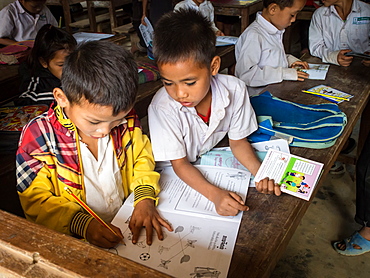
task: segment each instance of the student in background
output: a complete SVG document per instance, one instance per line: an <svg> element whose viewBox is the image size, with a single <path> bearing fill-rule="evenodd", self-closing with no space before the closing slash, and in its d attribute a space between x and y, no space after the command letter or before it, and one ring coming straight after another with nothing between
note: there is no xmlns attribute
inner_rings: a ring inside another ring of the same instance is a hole
<svg viewBox="0 0 370 278"><path fill-rule="evenodd" d="M37 33L43 25L47 24L58 25L56 20L45 4L47 0L17 0L3 8L0 12L0 44L5 45L9 45L18 42L18 41L31 40L35 39Z"/></svg>
<svg viewBox="0 0 370 278"><path fill-rule="evenodd" d="M197 10L211 22L213 31L214 31L217 36L224 36L223 32L218 29L215 24L214 17L214 8L210 1L206 0L186 0L179 2L174 8L175 12L176 11L180 9L189 9L189 8Z"/></svg>
<svg viewBox="0 0 370 278"><path fill-rule="evenodd" d="M62 88L55 88L53 92L56 102L47 113L33 119L23 130L16 158L17 188L23 210L27 219L63 233L83 238L95 245L107 248L117 245L123 239L120 229L108 223L116 235L93 218L66 192L65 187L69 188L73 193L81 199L106 222L110 223L129 193L134 192L134 209L129 226L133 234L133 243L137 242L141 228L145 225L148 245L152 242L153 226L156 231L159 239L163 239L161 224L171 231L172 229L159 215L155 207L159 190L159 174L155 172L151 146L148 138L142 132L138 118L132 109L137 95L138 82L137 65L129 52L111 42L93 41L81 45L67 57L64 65L62 79Z"/></svg>
<svg viewBox="0 0 370 278"><path fill-rule="evenodd" d="M214 203L217 213L221 215L235 215L240 211L248 210L239 196L233 192L221 189L208 182L204 176L192 164L203 154L211 149L228 134L231 149L236 158L255 175L259 167L260 163L246 137L257 129L257 123L255 114L250 104L245 84L234 76L217 74L220 67L220 57L215 55L215 43L216 37L211 24L206 18L196 11L191 9L185 10L181 9L163 16L158 23L154 34L153 49L164 86L155 95L148 109L148 118L154 156L156 161L170 161L177 175L186 183ZM264 193L280 195L280 187L270 180L265 179L256 185L257 190Z"/></svg>
<svg viewBox="0 0 370 278"><path fill-rule="evenodd" d="M141 19L142 24L146 25L144 19L145 17L149 18L150 21L154 29L157 22L163 14L173 10L172 0L151 0L150 3L150 9L148 4L148 0L142 0L143 11L142 20Z"/></svg>
<svg viewBox="0 0 370 278"><path fill-rule="evenodd" d="M297 70L296 67L308 69L308 64L303 62L291 55L286 55L284 49L282 41L283 37L284 29L291 25L291 23L295 21L297 13L304 7L306 0L263 0L263 11L256 14L256 20L249 26L246 29L239 38L235 47L236 63L235 75L245 82L251 95L257 94L268 84L280 82L284 80L295 80L302 81L309 76L307 73Z"/></svg>
<svg viewBox="0 0 370 278"><path fill-rule="evenodd" d="M329 0L323 2L323 6L317 9L314 13L311 22L309 32L309 44L311 55L321 58L323 62L344 66L349 66L354 58L344 54L351 51L362 53L370 52L370 5L358 0ZM363 64L370 66L370 60L364 60Z"/></svg>
<svg viewBox="0 0 370 278"><path fill-rule="evenodd" d="M77 44L73 36L67 32L50 24L47 24L42 27L38 33L35 40L34 46L27 60L20 65L19 72L21 79L20 91L21 95L15 102L16 105L24 105L43 104L50 105L54 100L53 89L61 86L61 82L62 70L65 58L74 50Z"/></svg>
<svg viewBox="0 0 370 278"><path fill-rule="evenodd" d="M340 254L350 256L360 255L370 251L370 180L370 134L368 136L356 165L356 210L355 221L363 227L360 230L344 240L336 242L333 245L335 250Z"/></svg>

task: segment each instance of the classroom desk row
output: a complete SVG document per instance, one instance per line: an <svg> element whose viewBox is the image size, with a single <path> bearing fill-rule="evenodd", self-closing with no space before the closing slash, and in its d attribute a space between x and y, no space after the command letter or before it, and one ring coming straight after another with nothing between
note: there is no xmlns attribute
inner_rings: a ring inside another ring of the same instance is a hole
<svg viewBox="0 0 370 278"><path fill-rule="evenodd" d="M161 273L153 270L95 247L29 222L16 216L0 211L0 221L3 227L0 232L0 253L8 255L2 257L10 259L0 261L0 268L6 268L12 270L19 268L25 268L24 263L33 271L42 271L46 273L51 273L56 269L66 277L77 275L92 277L169 277ZM312 200L310 202L285 194L279 197L257 193L255 189L251 188L248 193L246 204L250 207L249 211L244 213L231 263L228 277L241 277L258 278L269 277L310 204ZM328 85L354 95L350 101L339 104L340 109L346 113L348 122L342 135L332 147L324 149L291 148L291 153L324 163L325 167L318 185L315 189L314 196L325 178L358 120L362 117L358 144L360 149L370 128L369 122L370 110L368 103L370 92L370 69L363 66L359 59L355 59L350 67L342 67L331 65L325 81L309 80L302 82L286 81L266 87L274 96L302 104L315 104L327 102L323 99L315 96L301 93L301 89L307 89L320 84ZM315 63L320 62L319 59L310 57L309 61Z"/></svg>

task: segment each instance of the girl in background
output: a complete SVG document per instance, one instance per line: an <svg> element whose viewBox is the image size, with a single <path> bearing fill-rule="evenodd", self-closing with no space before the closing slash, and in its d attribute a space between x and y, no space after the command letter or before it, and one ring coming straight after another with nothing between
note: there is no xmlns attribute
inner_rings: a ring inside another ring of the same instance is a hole
<svg viewBox="0 0 370 278"><path fill-rule="evenodd" d="M23 105L44 104L49 105L54 101L53 92L53 88L61 86L62 67L65 59L75 48L77 44L73 36L64 30L57 28L50 24L46 24L41 28L37 34L33 48L27 60L20 65L19 72L21 80L20 90L21 96L14 102L18 106Z"/></svg>

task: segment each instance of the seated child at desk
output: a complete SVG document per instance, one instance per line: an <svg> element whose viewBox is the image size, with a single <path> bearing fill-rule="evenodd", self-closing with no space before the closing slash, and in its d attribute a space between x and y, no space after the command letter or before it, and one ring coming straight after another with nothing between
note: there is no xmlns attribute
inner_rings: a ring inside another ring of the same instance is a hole
<svg viewBox="0 0 370 278"><path fill-rule="evenodd" d="M212 26L213 31L215 32L217 36L224 36L223 32L218 29L215 24L214 19L214 8L210 1L206 0L184 0L180 2L174 7L174 11L178 11L180 9L193 9L198 11L210 21Z"/></svg>
<svg viewBox="0 0 370 278"><path fill-rule="evenodd" d="M323 6L317 9L313 14L309 30L309 44L311 55L321 58L323 62L344 66L349 66L354 58L350 56L345 56L345 53L352 51L361 53L370 52L370 5L358 0L332 0L323 2ZM370 60L364 60L363 63L370 67Z"/></svg>
<svg viewBox="0 0 370 278"><path fill-rule="evenodd" d="M233 76L218 74L220 63L220 57L215 55L215 43L216 37L209 21L196 11L190 9L166 14L159 20L154 34L153 47L154 53L164 86L155 95L149 107L148 114L150 132L155 160L160 161L170 161L176 174L186 183L214 203L217 213L221 215L235 215L240 211L245 211L249 209L237 194L219 188L208 182L202 174L192 164L201 155L210 150L228 134L231 149L236 158L255 175L259 167L260 163L246 137L257 128L256 116L250 104L245 84L240 80ZM264 193L273 193L280 195L280 189L272 180L265 179L256 185L258 190Z"/></svg>
<svg viewBox="0 0 370 278"><path fill-rule="evenodd" d="M104 222L110 223L126 197L133 191L135 195L135 207L129 225L133 235L133 243L137 242L141 228L145 225L147 233L147 244L151 245L154 226L159 239L163 239L161 224L169 230L173 230L158 214L155 207L157 200L159 174L154 171L154 162L150 143L146 135L142 134L138 117L132 109L136 98L138 85L137 65L129 52L111 42L93 41L81 45L67 57L63 69L62 88L54 88L55 104L44 114L31 120L25 127L22 133L16 158L17 188L23 210L27 219L63 233L84 238L92 244L107 248L117 245L123 237L118 227L108 224L117 234L114 234L86 212L67 192L65 188L69 189L92 209Z"/></svg>
<svg viewBox="0 0 370 278"><path fill-rule="evenodd" d="M295 21L297 13L304 7L306 0L263 0L263 11L256 14L256 19L251 25L247 27L238 40L235 49L236 62L235 75L245 82L248 87L249 94L253 95L257 94L264 88L260 87L273 83L277 83L286 80L294 80L303 81L309 75L294 68L308 68L308 64L303 62L291 55L286 55L284 49L282 41L283 37L284 29L291 25L291 23Z"/></svg>
<svg viewBox="0 0 370 278"><path fill-rule="evenodd" d="M14 2L9 4L0 11L0 44L5 45L13 44L19 41L30 40L35 39L37 33L44 24L51 24L58 27L57 21L45 4L47 0L17 0Z"/></svg>
<svg viewBox="0 0 370 278"><path fill-rule="evenodd" d="M69 33L50 24L46 24L41 28L36 37L35 42L30 55L27 60L20 65L19 72L21 83L19 90L21 94L15 102L16 105L26 105L43 104L50 105L54 100L53 89L61 86L62 67L65 59L75 48L77 44L73 36Z"/></svg>

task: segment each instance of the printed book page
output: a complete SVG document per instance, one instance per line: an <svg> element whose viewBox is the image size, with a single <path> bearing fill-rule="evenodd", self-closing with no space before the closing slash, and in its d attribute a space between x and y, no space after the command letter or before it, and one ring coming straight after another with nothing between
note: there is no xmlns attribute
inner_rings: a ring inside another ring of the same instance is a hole
<svg viewBox="0 0 370 278"><path fill-rule="evenodd" d="M159 197L159 204L157 208L162 217L170 223L175 231L171 232L163 229L165 239L161 242L154 233L152 246L148 246L146 242L145 229L142 229L137 245L131 243L132 235L128 226L133 209L133 196L130 195L111 223L120 228L125 238L126 247L121 244L109 251L175 277L227 277L229 267L238 233L242 212L234 217L219 216L214 209L214 205L179 179L171 167L166 167L161 174L160 183L162 188ZM208 166L197 166L209 181L222 188L226 188L239 194L245 200L247 193L250 174L242 170Z"/></svg>
<svg viewBox="0 0 370 278"><path fill-rule="evenodd" d="M308 73L309 75L308 79L317 80L325 80L329 67L329 65L327 64L310 64L309 62L309 69L301 69L299 70Z"/></svg>
<svg viewBox="0 0 370 278"><path fill-rule="evenodd" d="M222 167L227 167L239 169L244 170L249 172L235 157L232 153L230 147L225 147L221 148L215 148L201 156L200 165L210 165ZM274 149L285 152L290 153L289 146L287 141L283 139L276 139L278 140L273 140L261 142L253 143L251 145L255 151L258 158L261 162L264 159L268 149ZM251 176L249 187L255 187L255 182L253 176Z"/></svg>
<svg viewBox="0 0 370 278"><path fill-rule="evenodd" d="M148 18L146 17L145 16L144 20L146 24L146 26L142 24L139 25L139 29L142 35L144 41L147 47L148 47L150 43L151 41L152 43L154 30Z"/></svg>
<svg viewBox="0 0 370 278"><path fill-rule="evenodd" d="M346 99L348 100L352 98L354 96L352 95L325 85L319 85L309 89L307 90L310 92L321 94L322 95L317 95L317 96L331 101L335 103L340 103L344 101L343 99L337 99L339 98L337 97ZM332 96L334 97L329 97Z"/></svg>
<svg viewBox="0 0 370 278"><path fill-rule="evenodd" d="M255 180L259 181L266 177L273 179L279 184L282 191L289 194L303 199L308 201L310 198L320 176L323 167L322 163L317 162L304 158L271 149L267 153L256 175Z"/></svg>
<svg viewBox="0 0 370 278"><path fill-rule="evenodd" d="M113 34L94 33L82 32L78 32L74 34L73 35L73 36L76 40L78 44L82 42L92 41L99 40L107 38L114 36Z"/></svg>

